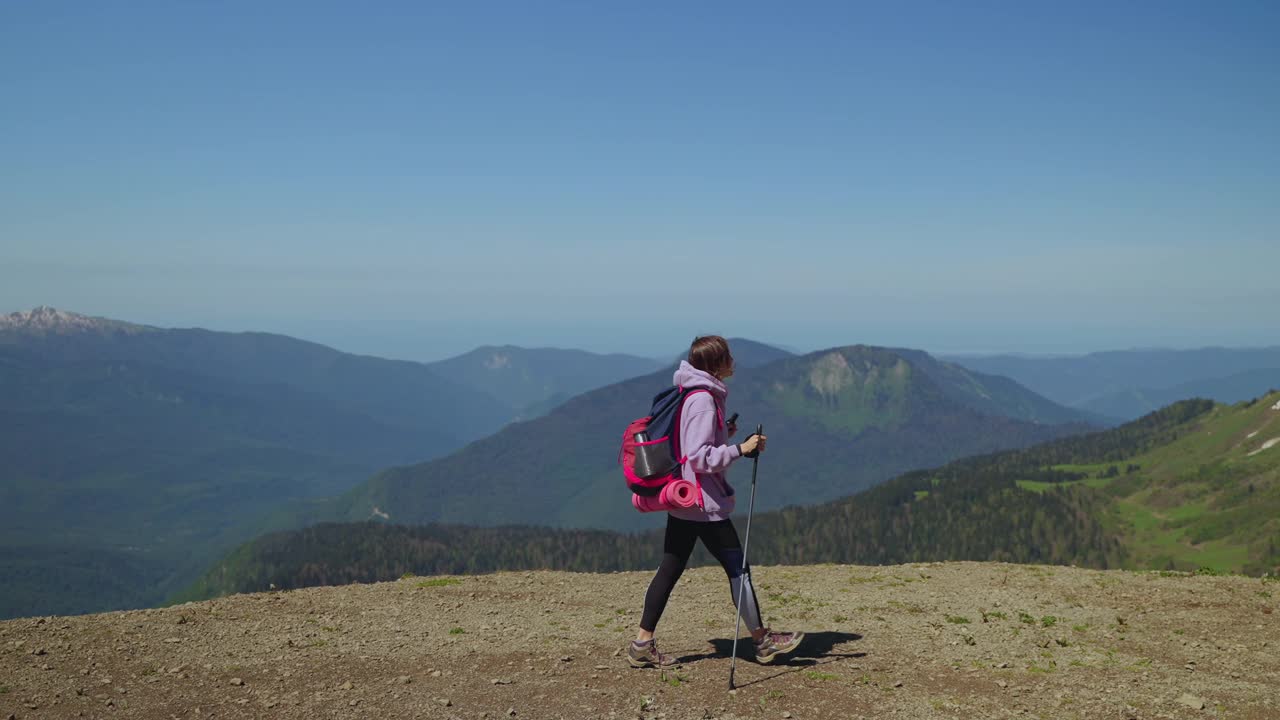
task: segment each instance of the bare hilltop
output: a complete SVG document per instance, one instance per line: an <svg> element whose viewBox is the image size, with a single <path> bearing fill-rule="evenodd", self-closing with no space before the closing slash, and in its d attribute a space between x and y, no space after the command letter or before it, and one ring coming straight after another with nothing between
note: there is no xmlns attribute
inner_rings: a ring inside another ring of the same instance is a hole
<svg viewBox="0 0 1280 720"><path fill-rule="evenodd" d="M651 720L718 718L1280 718L1280 583L1258 578L981 563L928 563L877 567L836 565L756 568L755 576L766 617L775 628L805 630L808 639L790 658L759 666L740 642L734 693L727 687L734 620L727 584L719 568L691 569L679 584L658 630L659 646L682 661L667 671L631 669L621 649L634 634L650 572L596 574L525 572L459 577L407 577L395 582L239 595L167 608L0 622L0 720L47 718L617 718Z"/></svg>

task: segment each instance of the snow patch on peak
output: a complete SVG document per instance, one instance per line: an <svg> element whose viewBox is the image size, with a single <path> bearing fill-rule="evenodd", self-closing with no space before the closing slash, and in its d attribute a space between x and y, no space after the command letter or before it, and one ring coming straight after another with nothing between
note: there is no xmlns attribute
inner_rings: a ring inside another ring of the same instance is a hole
<svg viewBox="0 0 1280 720"><path fill-rule="evenodd" d="M117 321L104 318L87 316L42 305L28 311L15 312L0 316L0 331L8 330L40 334L56 333L61 334L91 331L120 331L134 333L150 329L145 326Z"/></svg>

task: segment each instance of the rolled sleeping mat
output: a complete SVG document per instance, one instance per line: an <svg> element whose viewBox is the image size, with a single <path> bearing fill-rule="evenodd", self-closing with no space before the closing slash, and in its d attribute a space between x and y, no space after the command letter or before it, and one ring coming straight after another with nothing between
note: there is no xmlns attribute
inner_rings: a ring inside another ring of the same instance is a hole
<svg viewBox="0 0 1280 720"><path fill-rule="evenodd" d="M697 489L693 482L681 479L670 482L663 489L658 497L667 503L679 508L687 508L694 507L697 503Z"/></svg>
<svg viewBox="0 0 1280 720"><path fill-rule="evenodd" d="M633 506L640 512L655 512L694 507L697 503L697 489L694 484L684 479L669 482L656 497L644 497L633 494L632 499Z"/></svg>

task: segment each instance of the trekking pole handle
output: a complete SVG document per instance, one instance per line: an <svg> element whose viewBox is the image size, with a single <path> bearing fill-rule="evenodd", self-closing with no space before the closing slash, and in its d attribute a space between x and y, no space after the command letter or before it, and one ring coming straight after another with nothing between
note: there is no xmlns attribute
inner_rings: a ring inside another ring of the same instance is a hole
<svg viewBox="0 0 1280 720"><path fill-rule="evenodd" d="M761 449L757 443L756 447L747 457L754 459L758 459ZM763 424L758 424L756 432L753 434L756 436L763 436ZM753 467L753 485L754 483L754 476L755 472Z"/></svg>

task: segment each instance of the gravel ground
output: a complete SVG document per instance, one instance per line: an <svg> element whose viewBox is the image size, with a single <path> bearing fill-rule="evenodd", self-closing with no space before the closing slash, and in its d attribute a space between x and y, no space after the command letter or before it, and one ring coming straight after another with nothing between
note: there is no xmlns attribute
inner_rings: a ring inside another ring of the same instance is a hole
<svg viewBox="0 0 1280 720"><path fill-rule="evenodd" d="M727 689L734 618L726 580L719 568L690 569L677 587L658 632L660 648L681 658L680 666L664 671L628 668L622 649L635 631L650 573L580 574L544 571L443 578L411 578L385 583L242 595L170 608L0 622L0 720L36 718L627 718L783 718L1280 718L1280 583L1240 577L1184 576L986 563L934 563L884 567L826 566L755 568L764 614L776 629L806 631L806 642L784 662L758 666L740 642L735 693Z"/></svg>

